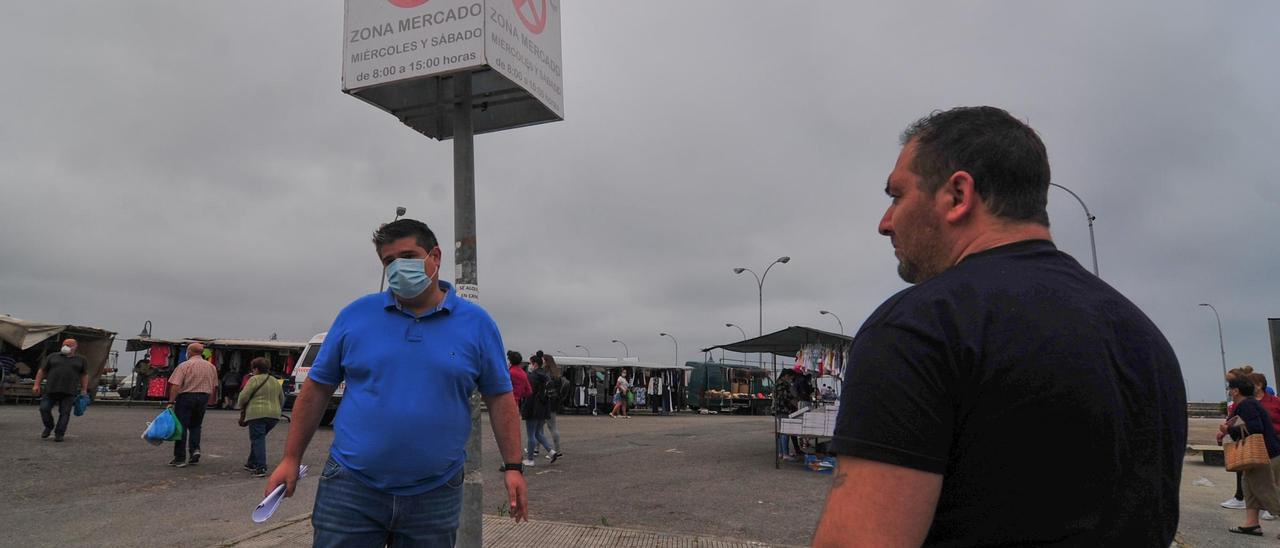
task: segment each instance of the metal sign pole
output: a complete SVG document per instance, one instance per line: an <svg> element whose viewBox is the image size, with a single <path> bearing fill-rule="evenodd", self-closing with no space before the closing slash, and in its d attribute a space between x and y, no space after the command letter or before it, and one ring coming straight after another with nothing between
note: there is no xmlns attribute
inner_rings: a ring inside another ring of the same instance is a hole
<svg viewBox="0 0 1280 548"><path fill-rule="evenodd" d="M455 225L455 283L457 289L470 288L478 300L475 210L473 125L471 115L471 73L465 72L453 77L453 138ZM478 391L473 391L470 397L471 417L471 430L466 446L463 506L456 546L468 548L482 548L483 475L481 469L481 449L480 436L481 428L480 397Z"/></svg>

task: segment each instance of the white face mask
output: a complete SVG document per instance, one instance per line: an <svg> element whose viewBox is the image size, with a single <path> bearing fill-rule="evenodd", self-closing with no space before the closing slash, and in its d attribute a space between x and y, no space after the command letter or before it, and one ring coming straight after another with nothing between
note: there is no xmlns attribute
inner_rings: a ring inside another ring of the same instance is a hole
<svg viewBox="0 0 1280 548"><path fill-rule="evenodd" d="M65 345L61 347L61 353L65 355L70 355L72 351L72 347L68 346L69 345Z"/></svg>

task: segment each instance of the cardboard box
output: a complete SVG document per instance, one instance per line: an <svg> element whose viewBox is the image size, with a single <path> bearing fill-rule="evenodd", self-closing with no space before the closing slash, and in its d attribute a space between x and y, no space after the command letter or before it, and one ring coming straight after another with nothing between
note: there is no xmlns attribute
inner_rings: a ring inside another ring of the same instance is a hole
<svg viewBox="0 0 1280 548"><path fill-rule="evenodd" d="M802 435L802 421L798 419L781 419L779 428L779 432L781 433L793 435Z"/></svg>

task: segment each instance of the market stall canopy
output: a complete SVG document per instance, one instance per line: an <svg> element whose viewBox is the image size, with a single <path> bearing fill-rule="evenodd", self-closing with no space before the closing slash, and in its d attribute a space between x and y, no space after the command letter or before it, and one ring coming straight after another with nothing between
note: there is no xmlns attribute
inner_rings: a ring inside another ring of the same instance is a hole
<svg viewBox="0 0 1280 548"><path fill-rule="evenodd" d="M141 351L149 349L153 345L165 345L184 346L195 342L199 342L209 349L242 349L272 351L288 351L301 352L307 344L303 342L272 340L240 339L220 339L196 337L177 339L165 339L146 337L137 337L126 340L126 351Z"/></svg>
<svg viewBox="0 0 1280 548"><path fill-rule="evenodd" d="M131 352L141 351L149 349L153 345L161 345L184 346L193 342L205 342L205 340L199 339L167 339L147 337L137 337L126 340L126 351Z"/></svg>
<svg viewBox="0 0 1280 548"><path fill-rule="evenodd" d="M669 369L692 370L691 367L668 364L657 364L641 362L635 359L604 357L583 357L551 356L557 365L563 367L574 367L585 366L607 368L629 367L643 369Z"/></svg>
<svg viewBox="0 0 1280 548"><path fill-rule="evenodd" d="M88 337L102 339L113 339L116 333L98 328L65 324L53 324L23 320L7 315L0 315L0 340L24 350L28 349L49 338L65 332L72 337Z"/></svg>
<svg viewBox="0 0 1280 548"><path fill-rule="evenodd" d="M829 346L836 346L852 342L852 337L826 331L800 326L792 326L781 330L754 338L705 348L702 352L708 352L714 349L722 349L733 352L746 353L769 353L786 356L795 356L805 344L821 344Z"/></svg>

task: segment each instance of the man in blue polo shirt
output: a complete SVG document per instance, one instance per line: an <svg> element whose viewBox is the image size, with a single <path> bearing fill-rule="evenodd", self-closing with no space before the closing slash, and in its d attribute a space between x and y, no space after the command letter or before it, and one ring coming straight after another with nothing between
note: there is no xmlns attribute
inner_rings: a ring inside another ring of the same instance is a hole
<svg viewBox="0 0 1280 548"><path fill-rule="evenodd" d="M469 394L477 387L486 404L502 459L511 512L517 521L527 518L526 486L520 465L519 422L500 333L493 319L480 307L459 297L450 284L438 279L442 255L433 232L422 222L405 218L382 226L372 240L387 274L389 290L359 298L344 308L333 322L294 407L283 458L267 482L266 493L286 483L286 496L293 495L300 461L333 392L342 381L347 385L334 425L335 437L320 479L313 512L314 546L454 546L461 508L465 445L470 433Z"/></svg>

